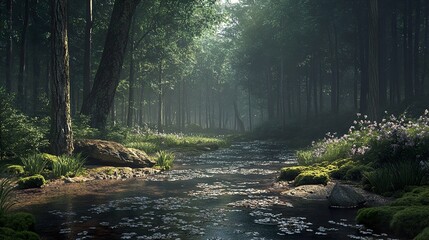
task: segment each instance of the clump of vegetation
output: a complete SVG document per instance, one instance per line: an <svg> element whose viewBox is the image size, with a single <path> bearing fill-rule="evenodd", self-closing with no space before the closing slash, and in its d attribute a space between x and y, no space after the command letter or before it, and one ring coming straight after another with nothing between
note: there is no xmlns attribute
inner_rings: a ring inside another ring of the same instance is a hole
<svg viewBox="0 0 429 240"><path fill-rule="evenodd" d="M28 213L18 212L18 213L3 215L0 218L0 239L29 240L37 240L41 238L37 234L33 232L35 224L35 220L34 216Z"/></svg>
<svg viewBox="0 0 429 240"><path fill-rule="evenodd" d="M52 169L52 167L53 163L58 161L58 157L54 155L46 153L42 153L41 152L40 157L47 162L47 166L46 167L50 169Z"/></svg>
<svg viewBox="0 0 429 240"><path fill-rule="evenodd" d="M7 175L14 175L18 176L24 174L24 167L20 165L6 165L4 171Z"/></svg>
<svg viewBox="0 0 429 240"><path fill-rule="evenodd" d="M74 156L69 156L65 155L57 157L57 160L52 162L52 175L57 178L62 176L66 176L71 177L80 175L83 172L84 168L85 158L84 158L79 154Z"/></svg>
<svg viewBox="0 0 429 240"><path fill-rule="evenodd" d="M377 230L393 232L400 236L408 238L413 238L419 235L421 237L427 235L427 229L429 226L429 202L428 198L429 194L429 186L422 186L413 188L402 196L387 206L360 209L356 218L358 222Z"/></svg>
<svg viewBox="0 0 429 240"><path fill-rule="evenodd" d="M44 126L45 124L36 123L42 119L32 119L24 115L14 108L13 100L13 96L9 94L0 86L0 160L3 160L8 157L12 157L26 155L47 146L48 143L45 137L48 130L37 126L41 125Z"/></svg>
<svg viewBox="0 0 429 240"><path fill-rule="evenodd" d="M45 184L46 182L45 178L42 175L38 174L36 175L30 176L28 177L20 178L17 183L19 188L21 189L34 188L39 188Z"/></svg>
<svg viewBox="0 0 429 240"><path fill-rule="evenodd" d="M306 185L317 184L321 184L326 185L329 180L329 176L326 172L315 170L308 170L301 173L295 178L294 183L295 186Z"/></svg>
<svg viewBox="0 0 429 240"><path fill-rule="evenodd" d="M425 240L429 239L429 227L427 227L415 237L414 240Z"/></svg>
<svg viewBox="0 0 429 240"><path fill-rule="evenodd" d="M9 179L4 179L0 181L0 216L3 216L9 209L13 204L12 197L13 199L13 187Z"/></svg>
<svg viewBox="0 0 429 240"><path fill-rule="evenodd" d="M328 133L325 139L313 143L309 149L297 152L298 162L303 165L321 165L333 164L342 159L351 159L330 173L332 178L359 181L363 181L368 184L368 188L378 193L392 193L411 185L421 185L426 181L427 171L428 168L423 167L429 158L429 111L427 110L417 119L409 119L404 116L399 117L391 116L379 122L369 121L366 116L358 115L358 118L350 128L348 133L340 137L335 134Z"/></svg>
<svg viewBox="0 0 429 240"><path fill-rule="evenodd" d="M307 170L308 170L308 167L304 166L293 166L291 167L286 167L282 168L280 173L279 180L287 181L291 181L295 179L298 175Z"/></svg>
<svg viewBox="0 0 429 240"><path fill-rule="evenodd" d="M174 154L164 151L158 151L156 155L156 159L155 168L157 168L161 170L170 170L173 166L174 158Z"/></svg>
<svg viewBox="0 0 429 240"><path fill-rule="evenodd" d="M41 174L47 164L47 161L43 158L42 158L40 154L33 154L35 155L30 155L26 157L21 158L22 165L23 165L26 172L30 175L32 175Z"/></svg>

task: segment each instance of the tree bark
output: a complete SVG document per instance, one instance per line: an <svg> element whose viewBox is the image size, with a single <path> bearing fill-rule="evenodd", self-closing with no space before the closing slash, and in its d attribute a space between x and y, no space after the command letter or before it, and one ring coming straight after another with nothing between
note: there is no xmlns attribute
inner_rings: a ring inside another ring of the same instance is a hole
<svg viewBox="0 0 429 240"><path fill-rule="evenodd" d="M369 55L368 62L369 84L369 111L369 115L370 119L377 120L380 116L380 111L379 86L379 44L378 40L379 30L378 23L379 25L378 12L378 0L369 0L370 5L369 12Z"/></svg>
<svg viewBox="0 0 429 240"><path fill-rule="evenodd" d="M18 106L19 106L21 110L25 112L25 99L24 80L24 76L26 69L26 51L27 35L29 16L29 0L25 0L24 12L23 19L23 28L21 34L20 59L18 77L18 85L17 94Z"/></svg>
<svg viewBox="0 0 429 240"><path fill-rule="evenodd" d="M13 40L12 42L13 28L13 0L7 0L6 2L7 14L7 32L6 53L6 82L5 87L6 85L6 90L10 93L12 90L12 79L11 75L12 71L12 61L13 63L12 57L13 49L12 51Z"/></svg>
<svg viewBox="0 0 429 240"><path fill-rule="evenodd" d="M69 66L68 40L67 37L67 0L51 0L51 5L52 11L51 15L52 19L51 45L52 53L51 59L52 73L51 89L52 95L51 107L52 111L51 120L51 132L50 143L52 152L57 155L67 154L70 155L73 151L73 141L71 125L70 108L70 89Z"/></svg>
<svg viewBox="0 0 429 240"><path fill-rule="evenodd" d="M162 59L160 59L158 65L158 106L158 118L157 125L158 133L162 133L163 131L162 123L163 115L163 95L162 76Z"/></svg>
<svg viewBox="0 0 429 240"><path fill-rule="evenodd" d="M129 94L128 105L127 126L129 127L133 127L134 110L135 106L135 94L134 90L135 86L135 62L134 64L135 56L134 57L135 45L134 39L135 31L135 20L132 20L131 35L130 44L131 44L129 52L130 57L129 76Z"/></svg>
<svg viewBox="0 0 429 240"><path fill-rule="evenodd" d="M115 2L108 30L101 60L94 80L94 84L89 97L83 104L81 114L90 116L92 127L96 127L100 129L104 129L106 125L106 120L113 102L117 87L119 83L120 74L124 58L126 46L128 41L129 33L132 17L138 4L139 4L141 0L115 0Z"/></svg>
<svg viewBox="0 0 429 240"><path fill-rule="evenodd" d="M420 80L420 64L419 66L420 60L420 35L421 13L421 5L420 0L416 0L415 15L415 21L414 28L415 26L414 35L414 48L413 52L414 74L414 81L415 95L417 96L421 95L421 92L422 86L420 86L421 81Z"/></svg>
<svg viewBox="0 0 429 240"><path fill-rule="evenodd" d="M397 0L393 0L393 5L391 29L392 46L391 53L392 58L391 56L392 61L391 64L390 89L390 101L391 105L398 103L399 103L400 99L399 82L399 77L398 54L398 47L397 14L398 11L397 6Z"/></svg>
<svg viewBox="0 0 429 240"><path fill-rule="evenodd" d="M91 0L86 0L86 24L85 29L84 50L84 54L83 77L83 102L86 102L90 96L91 88L91 73L92 39L92 34L93 20L92 9L93 1Z"/></svg>

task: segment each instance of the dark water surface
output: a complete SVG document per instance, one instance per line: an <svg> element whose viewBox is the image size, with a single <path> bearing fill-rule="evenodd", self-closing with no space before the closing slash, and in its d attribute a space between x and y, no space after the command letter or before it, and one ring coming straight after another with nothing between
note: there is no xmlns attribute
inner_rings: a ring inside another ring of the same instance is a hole
<svg viewBox="0 0 429 240"><path fill-rule="evenodd" d="M314 201L291 198L267 191L277 175L279 168L295 162L293 152L281 143L255 141L251 142L235 143L230 147L196 157L188 157L175 160L175 170L152 176L144 180L125 181L126 190L103 196L96 195L92 196L62 197L46 204L31 206L24 209L36 215L37 221L36 231L45 239L232 239L388 239L387 235L379 235L363 230L353 221L356 210L350 209L330 209L325 201Z"/></svg>

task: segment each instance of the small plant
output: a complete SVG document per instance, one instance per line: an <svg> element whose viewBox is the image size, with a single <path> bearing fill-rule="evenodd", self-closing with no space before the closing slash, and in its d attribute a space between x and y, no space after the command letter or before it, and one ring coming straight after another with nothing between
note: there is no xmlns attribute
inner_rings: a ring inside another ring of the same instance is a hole
<svg viewBox="0 0 429 240"><path fill-rule="evenodd" d="M42 158L41 155L37 154L35 154L22 158L21 160L25 170L29 175L33 175L42 173L47 164L47 161Z"/></svg>
<svg viewBox="0 0 429 240"><path fill-rule="evenodd" d="M85 159L79 154L78 155L72 156L63 155L58 157L57 161L53 162L52 163L52 175L56 178L63 176L70 176L70 177L79 175L83 172Z"/></svg>
<svg viewBox="0 0 429 240"><path fill-rule="evenodd" d="M6 165L4 170L2 171L9 176L12 175L12 176L15 175L21 175L25 172L23 166L19 165Z"/></svg>
<svg viewBox="0 0 429 240"><path fill-rule="evenodd" d="M26 177L19 179L17 183L19 188L21 189L34 188L39 188L45 184L46 183L45 179L42 175L38 174L37 175Z"/></svg>
<svg viewBox="0 0 429 240"><path fill-rule="evenodd" d="M13 196L12 194L13 188L13 187L10 181L6 179L4 179L0 181L0 216L3 216L13 204L12 200Z"/></svg>
<svg viewBox="0 0 429 240"><path fill-rule="evenodd" d="M174 154L166 152L167 151L158 151L156 155L157 157L155 167L160 169L161 170L169 170L172 168L174 159Z"/></svg>

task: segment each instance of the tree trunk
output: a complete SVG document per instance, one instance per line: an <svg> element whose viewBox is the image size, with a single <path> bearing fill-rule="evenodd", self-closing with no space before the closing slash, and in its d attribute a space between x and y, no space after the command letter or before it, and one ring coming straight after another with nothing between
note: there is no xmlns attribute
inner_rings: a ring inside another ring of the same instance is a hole
<svg viewBox="0 0 429 240"><path fill-rule="evenodd" d="M85 0L86 2L86 24L85 28L84 51L84 55L83 78L83 102L86 102L90 96L91 88L91 63L92 41L92 34L93 20L92 9L93 1L91 0Z"/></svg>
<svg viewBox="0 0 429 240"><path fill-rule="evenodd" d="M52 152L57 155L66 154L70 155L73 151L73 141L71 125L70 108L70 89L69 66L68 40L67 37L67 12L66 8L67 4L67 0L51 0L52 16L51 22L52 26L51 38L52 60L52 77L51 86L52 98L51 105L52 109L51 122L51 134L50 143Z"/></svg>
<svg viewBox="0 0 429 240"><path fill-rule="evenodd" d="M162 125L163 113L162 115L163 109L163 96L162 75L162 59L160 59L158 65L158 116L157 125L158 133L162 133L163 131Z"/></svg>
<svg viewBox="0 0 429 240"><path fill-rule="evenodd" d="M113 9L102 56L94 81L94 84L89 97L86 102L83 103L81 113L90 116L91 122L91 126L101 129L105 128L108 114L114 100L115 93L119 82L120 74L123 63L132 17L138 4L142 0L116 0Z"/></svg>
<svg viewBox="0 0 429 240"><path fill-rule="evenodd" d="M420 86L420 67L419 63L420 53L420 38L421 10L421 5L420 0L416 0L415 15L415 21L414 28L415 26L414 35L414 48L413 53L414 73L414 79L415 95L420 97L421 93L422 86Z"/></svg>
<svg viewBox="0 0 429 240"><path fill-rule="evenodd" d="M369 99L370 103L368 107L369 107L369 116L371 120L376 120L380 117L380 113L379 89L379 55L379 46L378 37L379 31L378 26L379 22L378 15L378 0L369 0L370 5L369 18L369 55L368 62L369 84Z"/></svg>
<svg viewBox="0 0 429 240"><path fill-rule="evenodd" d="M425 91L424 91L427 73L428 64L429 50L429 2L426 1L425 10L425 23L424 42L424 48L423 59L422 76L420 85L421 87L421 94L424 95L425 93Z"/></svg>
<svg viewBox="0 0 429 240"><path fill-rule="evenodd" d="M135 59L134 55L135 47L134 37L135 33L135 19L133 19L132 23L130 44L131 44L129 52L130 57L129 76L129 93L128 106L127 125L129 128L134 126L133 125L134 112L135 104L135 95L134 91L135 85L135 62L134 64Z"/></svg>
<svg viewBox="0 0 429 240"><path fill-rule="evenodd" d="M379 78L378 76L379 82L379 105L380 109L385 109L387 100L387 72L388 68L387 63L388 59L387 52L387 46L388 48L386 33L387 32L386 9L388 8L388 4L387 0L378 0L378 17L379 21L378 28L378 41L379 41L378 45L379 51L378 55L379 65Z"/></svg>
<svg viewBox="0 0 429 240"><path fill-rule="evenodd" d="M21 110L25 112L25 102L26 104L25 97L24 80L24 76L26 69L26 51L27 35L29 16L29 0L25 0L24 14L23 19L23 26L21 34L20 59L18 77L18 87L17 96L18 104Z"/></svg>
<svg viewBox="0 0 429 240"><path fill-rule="evenodd" d="M12 71L12 61L13 63L12 56L12 50L13 38L12 40L13 32L13 4L13 0L7 0L6 2L7 14L7 32L6 53L6 89L9 93L12 92L12 79L11 75Z"/></svg>
<svg viewBox="0 0 429 240"><path fill-rule="evenodd" d="M391 105L398 103L399 103L400 99L399 82L399 77L398 54L398 45L397 22L397 0L393 0L393 5L391 29L392 41L391 58L392 63L390 80L390 101Z"/></svg>
<svg viewBox="0 0 429 240"><path fill-rule="evenodd" d="M359 53L360 53L359 59L361 72L360 75L361 88L360 91L360 113L367 113L368 107L368 38L367 40L368 34L368 30L363 27L367 25L367 18L363 16L362 12L367 12L366 7L362 6L359 8L359 16L360 20L358 22L358 30L359 34L360 49Z"/></svg>

